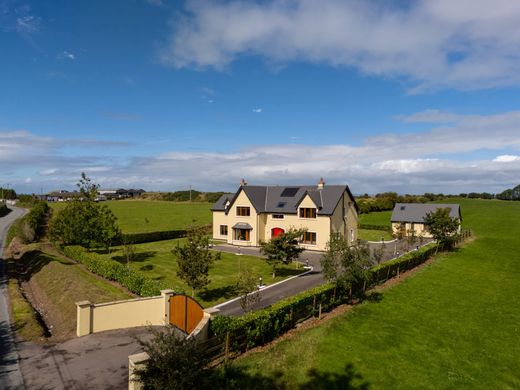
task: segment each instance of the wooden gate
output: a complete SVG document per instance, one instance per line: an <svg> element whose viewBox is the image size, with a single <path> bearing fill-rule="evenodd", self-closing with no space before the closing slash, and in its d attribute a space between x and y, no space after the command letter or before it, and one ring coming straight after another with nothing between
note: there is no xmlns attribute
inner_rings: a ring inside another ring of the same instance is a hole
<svg viewBox="0 0 520 390"><path fill-rule="evenodd" d="M169 320L170 324L180 329L189 334L191 333L203 318L203 309L199 303L191 297L184 295L172 295L169 300Z"/></svg>

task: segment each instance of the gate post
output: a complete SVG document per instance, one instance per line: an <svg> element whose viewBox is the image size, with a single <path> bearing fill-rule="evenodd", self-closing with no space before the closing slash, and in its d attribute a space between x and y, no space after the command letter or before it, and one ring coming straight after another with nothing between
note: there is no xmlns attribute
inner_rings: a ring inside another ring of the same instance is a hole
<svg viewBox="0 0 520 390"><path fill-rule="evenodd" d="M161 296L163 299L164 314L163 316L165 324L167 326L170 322L170 311L169 300L171 296L175 295L175 294L174 290L168 289L164 290L161 290Z"/></svg>

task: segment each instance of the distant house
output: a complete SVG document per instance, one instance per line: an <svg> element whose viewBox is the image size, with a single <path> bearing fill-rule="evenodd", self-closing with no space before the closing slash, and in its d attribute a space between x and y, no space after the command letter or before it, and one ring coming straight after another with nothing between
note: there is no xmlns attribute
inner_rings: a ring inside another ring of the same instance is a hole
<svg viewBox="0 0 520 390"><path fill-rule="evenodd" d="M434 212L438 209L447 208L450 210L450 218L456 218L459 222L459 232L462 218L459 204L433 204L411 203L396 203L391 217L392 231L395 236L410 236L412 231L413 231L416 236L422 236L427 238L431 238L431 235L428 231L424 223L424 219L428 213Z"/></svg>
<svg viewBox="0 0 520 390"><path fill-rule="evenodd" d="M339 234L351 243L355 243L357 239L358 209L354 198L347 185L327 185L322 178L317 186L249 186L243 180L236 194L223 194L212 208L213 216L213 238L223 240L230 244L244 246L259 246L261 241L267 241L283 233L291 228L302 229L308 229L301 239L300 245L308 249L325 250L331 234Z"/></svg>
<svg viewBox="0 0 520 390"><path fill-rule="evenodd" d="M105 197L107 199L121 199L138 197L142 195L145 191L142 189L126 189L120 188L118 189L99 189L98 194Z"/></svg>
<svg viewBox="0 0 520 390"><path fill-rule="evenodd" d="M80 193L77 191L57 190L43 196L43 199L49 202L64 202L71 201L80 197Z"/></svg>

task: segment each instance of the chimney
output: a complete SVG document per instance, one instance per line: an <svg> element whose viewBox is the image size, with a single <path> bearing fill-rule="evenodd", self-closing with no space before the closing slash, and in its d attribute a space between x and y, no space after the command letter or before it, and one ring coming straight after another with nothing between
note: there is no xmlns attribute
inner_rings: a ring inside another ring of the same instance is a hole
<svg viewBox="0 0 520 390"><path fill-rule="evenodd" d="M246 186L247 184L247 183L242 177L241 183L240 181L240 186Z"/></svg>
<svg viewBox="0 0 520 390"><path fill-rule="evenodd" d="M320 180L318 184L318 189L323 189L325 184L325 182L323 178L320 178Z"/></svg>

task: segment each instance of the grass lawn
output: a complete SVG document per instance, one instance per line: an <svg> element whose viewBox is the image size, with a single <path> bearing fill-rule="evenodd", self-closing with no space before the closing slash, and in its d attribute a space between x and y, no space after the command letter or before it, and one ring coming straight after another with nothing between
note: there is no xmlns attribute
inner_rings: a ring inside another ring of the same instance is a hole
<svg viewBox="0 0 520 390"><path fill-rule="evenodd" d="M108 201L100 203L108 206L117 218L119 226L124 233L138 233L184 229L192 225L202 225L212 223L212 215L210 209L213 204L207 203L186 203L162 201L126 200L120 200L118 201ZM66 203L48 203L52 209L59 210L65 207Z"/></svg>
<svg viewBox="0 0 520 390"><path fill-rule="evenodd" d="M46 321L53 325L52 334L59 339L69 338L75 335L76 327L76 302L86 300L98 303L132 298L133 296L120 287L97 277L85 270L82 266L51 254L42 252L38 249L24 253L23 260L9 260L13 262L22 261L28 264L29 288L46 314ZM30 340L38 339L42 334L41 329L35 320L33 310L20 293L12 276L9 285L10 298L12 309L14 325L23 337Z"/></svg>
<svg viewBox="0 0 520 390"><path fill-rule="evenodd" d="M465 228L472 228L478 238L452 253L438 255L435 261L398 285L385 290L377 301L366 302L318 327L304 331L265 350L239 359L236 364L248 373L273 377L275 372L283 368L283 377L293 386L308 380L308 370L315 369L320 373L342 374L346 365L350 365L373 389L461 389L507 389L520 388L520 260L518 255L520 247L520 202L450 199L461 204ZM339 388L347 388L348 376L333 381Z"/></svg>
<svg viewBox="0 0 520 390"><path fill-rule="evenodd" d="M390 227L392 222L390 222L392 211L387 211L375 212L364 214L359 214L359 223L362 224L380 225Z"/></svg>
<svg viewBox="0 0 520 390"><path fill-rule="evenodd" d="M389 241L393 239L392 235L388 231L376 230L358 229L358 238L362 240L371 241L381 241L382 236L383 237L385 241Z"/></svg>
<svg viewBox="0 0 520 390"><path fill-rule="evenodd" d="M302 271L296 269L296 263L281 267L277 273L277 277L273 280L271 273L272 268L262 258L246 255L238 256L234 254L222 252L220 261L214 263L210 271L211 284L206 289L197 293L195 298L205 307L209 307L235 297L235 286L240 268L248 267L254 275L261 276L264 283L269 284L297 274ZM177 266L175 256L171 253L171 249L178 244L182 245L185 239L177 239L135 245L136 251L135 260L131 263L132 267L152 278L163 281L169 286L177 290L184 290L187 294L191 294L191 289L181 280L176 276ZM120 247L115 247L110 254L101 254L107 258L127 264Z"/></svg>

